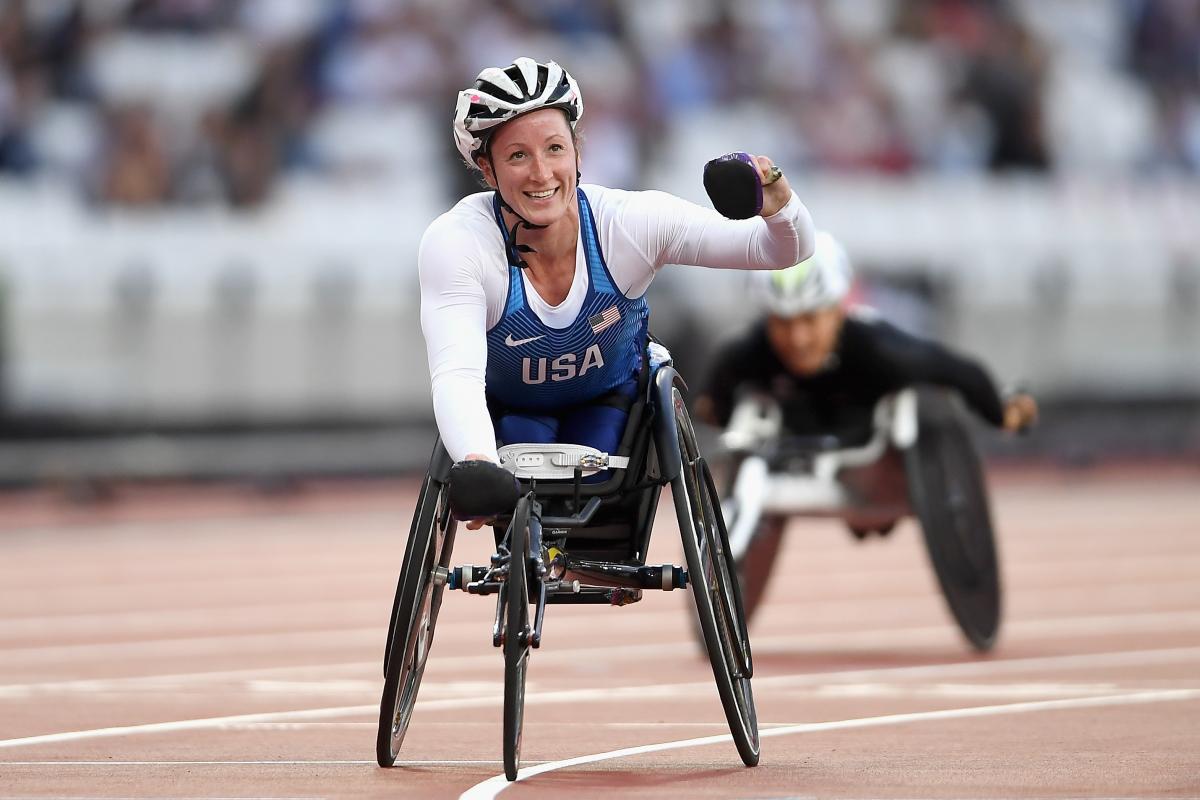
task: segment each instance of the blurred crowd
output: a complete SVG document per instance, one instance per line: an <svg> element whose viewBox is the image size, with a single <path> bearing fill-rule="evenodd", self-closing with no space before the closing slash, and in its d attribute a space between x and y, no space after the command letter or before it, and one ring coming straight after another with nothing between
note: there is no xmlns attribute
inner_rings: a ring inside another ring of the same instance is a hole
<svg viewBox="0 0 1200 800"><path fill-rule="evenodd" d="M469 175L457 166L448 127L455 95L483 66L507 64L518 55L557 60L579 77L587 105L582 129L586 179L618 186L640 186L646 166L715 123L767 129L776 161L813 171L998 171L1155 173L1200 171L1200 2L1191 0L492 0L0 0L0 178L70 184L93 204L138 207L211 204L246 208L264 204L283 181L297 176L332 182L404 177L405 170L435 170L448 197L470 189Z"/></svg>

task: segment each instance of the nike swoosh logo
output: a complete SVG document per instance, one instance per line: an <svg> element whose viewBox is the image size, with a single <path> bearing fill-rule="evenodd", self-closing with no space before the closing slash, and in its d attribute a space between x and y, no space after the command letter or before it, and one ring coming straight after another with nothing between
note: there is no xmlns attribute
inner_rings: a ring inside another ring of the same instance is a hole
<svg viewBox="0 0 1200 800"><path fill-rule="evenodd" d="M510 333L506 338L504 342L507 346L513 347L523 345L545 337L543 335L536 336L517 340L513 339Z"/></svg>

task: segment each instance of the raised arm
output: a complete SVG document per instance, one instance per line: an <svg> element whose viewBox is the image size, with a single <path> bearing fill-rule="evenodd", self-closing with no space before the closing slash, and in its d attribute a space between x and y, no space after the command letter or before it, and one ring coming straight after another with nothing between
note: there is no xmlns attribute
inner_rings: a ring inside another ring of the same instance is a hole
<svg viewBox="0 0 1200 800"><path fill-rule="evenodd" d="M814 226L808 210L794 193L789 193L781 208L768 216L741 220L728 220L713 210L663 192L650 191L631 193L623 212L625 228L655 267L671 263L730 269L781 269L794 265L812 254L815 241Z"/></svg>

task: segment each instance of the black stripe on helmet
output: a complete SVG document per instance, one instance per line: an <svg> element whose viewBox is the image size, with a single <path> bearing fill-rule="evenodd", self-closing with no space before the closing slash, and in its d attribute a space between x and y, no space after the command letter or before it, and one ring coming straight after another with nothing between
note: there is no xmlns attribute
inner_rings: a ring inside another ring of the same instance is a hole
<svg viewBox="0 0 1200 800"><path fill-rule="evenodd" d="M486 94L511 104L518 104L523 102L529 98L514 95L502 89L489 81L480 79L476 81L475 88L482 93Z"/></svg>
<svg viewBox="0 0 1200 800"><path fill-rule="evenodd" d="M482 103L472 103L469 108L466 116L466 120L475 120L506 119L511 112L507 109L497 108L493 109Z"/></svg>
<svg viewBox="0 0 1200 800"><path fill-rule="evenodd" d="M571 87L565 75L563 79L554 90L546 99L546 105L559 105L567 111L573 122L577 117L575 104L568 102L558 102L571 91Z"/></svg>

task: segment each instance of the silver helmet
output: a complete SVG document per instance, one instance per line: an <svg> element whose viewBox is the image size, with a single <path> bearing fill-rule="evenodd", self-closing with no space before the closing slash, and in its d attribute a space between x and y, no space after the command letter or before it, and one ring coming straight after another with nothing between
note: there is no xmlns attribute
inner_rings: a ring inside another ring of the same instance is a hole
<svg viewBox="0 0 1200 800"><path fill-rule="evenodd" d="M852 282L852 270L845 249L832 235L820 230L816 236L814 255L794 266L781 270L755 272L752 277L755 294L770 313L783 317L791 317L839 304L848 293Z"/></svg>

